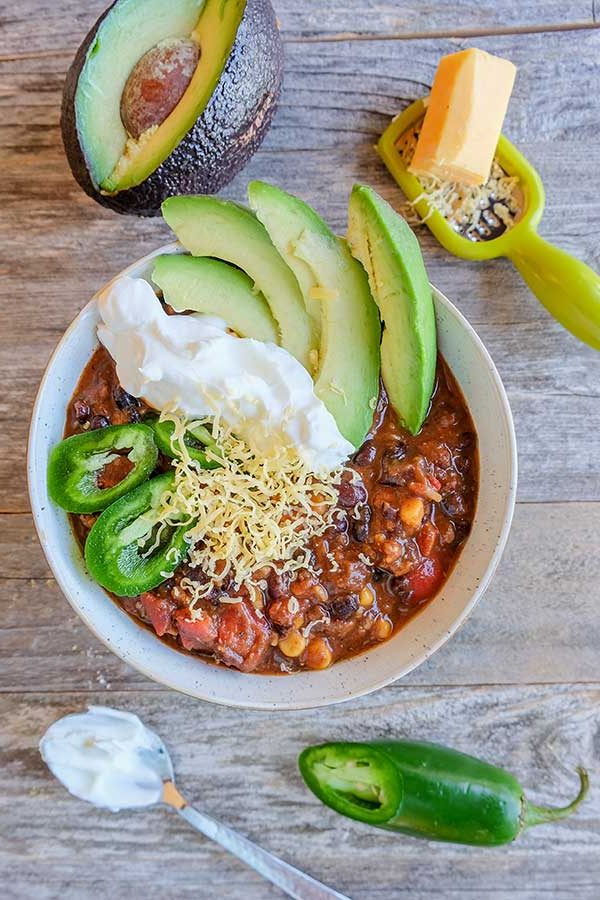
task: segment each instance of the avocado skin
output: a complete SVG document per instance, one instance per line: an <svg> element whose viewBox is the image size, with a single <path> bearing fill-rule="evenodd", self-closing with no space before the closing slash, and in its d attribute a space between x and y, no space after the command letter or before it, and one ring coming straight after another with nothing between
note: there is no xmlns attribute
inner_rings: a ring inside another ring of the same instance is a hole
<svg viewBox="0 0 600 900"><path fill-rule="evenodd" d="M216 193L232 180L256 151L267 133L279 98L283 73L283 48L274 11L269 0L248 0L231 52L220 79L204 111L170 156L140 185L110 196L103 195L92 183L79 141L75 115L75 96L78 80L89 48L101 23L118 0L114 2L96 22L81 45L67 74L63 94L61 126L64 147L73 175L85 193L102 205L120 213L153 216L160 214L160 204L168 197L179 194Z"/></svg>

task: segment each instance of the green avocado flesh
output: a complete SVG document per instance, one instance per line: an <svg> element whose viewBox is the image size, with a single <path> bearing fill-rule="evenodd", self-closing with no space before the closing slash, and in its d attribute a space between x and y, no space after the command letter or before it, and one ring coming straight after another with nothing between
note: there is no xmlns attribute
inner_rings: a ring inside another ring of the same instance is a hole
<svg viewBox="0 0 600 900"><path fill-rule="evenodd" d="M184 247L196 257L212 257L232 263L248 275L257 290L264 295L279 330L280 344L310 371L311 351L314 347L310 319L305 309L298 282L273 245L265 228L250 211L234 203L209 196L180 196L169 198L162 203L163 217Z"/></svg>
<svg viewBox="0 0 600 900"><path fill-rule="evenodd" d="M75 101L77 131L91 179L104 193L113 194L142 183L168 157L203 112L219 80L234 42L247 0L144 0L119 0L110 10L99 26L78 79ZM122 93L131 71L142 56L162 40L190 37L200 46L200 58L192 79L176 107L152 133L148 132L137 142L131 141L126 155L128 136L121 119L120 104Z"/></svg>
<svg viewBox="0 0 600 900"><path fill-rule="evenodd" d="M157 257L151 280L163 291L164 299L178 312L189 310L222 318L240 337L253 338L260 341L278 343L277 327L264 297L255 291L253 283L245 273L220 260L175 254Z"/></svg>
<svg viewBox="0 0 600 900"><path fill-rule="evenodd" d="M345 242L335 236L324 221L304 202L274 186L261 182L252 182L248 189L250 204L283 258L295 275L303 293L305 304L313 317L318 317L319 361L315 379L315 392L333 415L342 434L356 447L360 446L372 424L379 386L379 348L381 331L378 311L370 292L367 277L361 265L352 257Z"/></svg>
<svg viewBox="0 0 600 900"><path fill-rule="evenodd" d="M384 326L381 348L382 376L390 401L406 428L414 435L419 431L427 414L434 386L437 354L436 331L432 294L418 242L409 226L397 212L371 189L363 185L354 185L349 204L348 242L353 255L360 261L368 273L371 290L380 311Z"/></svg>

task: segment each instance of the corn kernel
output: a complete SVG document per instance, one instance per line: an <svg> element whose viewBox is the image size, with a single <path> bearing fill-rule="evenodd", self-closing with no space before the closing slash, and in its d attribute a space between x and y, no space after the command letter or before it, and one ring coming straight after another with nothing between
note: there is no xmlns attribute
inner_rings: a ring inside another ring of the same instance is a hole
<svg viewBox="0 0 600 900"><path fill-rule="evenodd" d="M372 606L375 598L372 590L369 586L365 586L360 592L359 597L359 602L362 607L367 609Z"/></svg>
<svg viewBox="0 0 600 900"><path fill-rule="evenodd" d="M326 640L317 636L311 640L308 646L306 656L306 665L312 669L318 670L327 668L332 663L332 652Z"/></svg>
<svg viewBox="0 0 600 900"><path fill-rule="evenodd" d="M314 597L321 603L327 603L329 596L327 591L322 584L317 584L313 590Z"/></svg>
<svg viewBox="0 0 600 900"><path fill-rule="evenodd" d="M300 656L306 647L306 640L297 630L292 629L284 637L279 640L279 649L287 656L291 658L296 658Z"/></svg>
<svg viewBox="0 0 600 900"><path fill-rule="evenodd" d="M387 639L391 635L392 629L392 622L385 618L379 618L374 622L372 633L376 640L383 641Z"/></svg>
<svg viewBox="0 0 600 900"><path fill-rule="evenodd" d="M400 518L406 529L411 533L415 533L419 528L422 522L425 512L425 506L423 500L418 497L409 497L402 501L400 508Z"/></svg>

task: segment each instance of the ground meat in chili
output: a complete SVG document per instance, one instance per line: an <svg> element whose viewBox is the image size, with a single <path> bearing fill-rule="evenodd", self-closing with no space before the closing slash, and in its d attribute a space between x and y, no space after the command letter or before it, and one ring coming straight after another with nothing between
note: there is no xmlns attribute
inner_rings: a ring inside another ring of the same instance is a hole
<svg viewBox="0 0 600 900"><path fill-rule="evenodd" d="M201 604L202 617L190 618L182 579L191 574L185 564L157 589L134 598L115 598L129 614L151 627L160 638L184 650L245 671L273 674L306 668L321 669L338 660L360 653L387 638L440 591L469 533L475 510L478 480L477 436L462 394L444 361L439 357L435 390L429 413L420 433L414 437L401 427L382 386L371 432L350 463L361 479L341 483L335 526L309 543L313 559L312 572L303 569L292 579L270 568L260 573L259 587L252 591L225 583L215 586ZM99 348L84 371L68 409L65 435L105 425L139 421L148 410L142 402L126 393L119 384L112 359L104 348ZM72 516L75 534L83 546L95 516ZM167 470L171 461L161 457L159 467ZM105 474L113 481L114 471Z"/></svg>

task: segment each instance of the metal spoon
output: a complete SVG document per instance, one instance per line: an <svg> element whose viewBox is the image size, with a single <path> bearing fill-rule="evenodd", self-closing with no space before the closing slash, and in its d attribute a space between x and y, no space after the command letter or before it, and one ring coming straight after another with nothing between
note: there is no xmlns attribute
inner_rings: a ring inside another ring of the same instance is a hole
<svg viewBox="0 0 600 900"><path fill-rule="evenodd" d="M330 888L265 850L227 826L194 808L189 806L175 785L173 765L164 743L157 736L156 763L162 765L163 789L162 802L178 812L192 827L221 846L244 862L295 900L325 900L325 898L337 898L337 900L350 900L346 896Z"/></svg>
<svg viewBox="0 0 600 900"><path fill-rule="evenodd" d="M41 755L52 772L75 796L114 811L162 802L173 809L197 830L229 851L295 900L350 900L346 896L333 890L261 848L235 831L189 805L175 786L173 765L166 747L158 735L146 727L137 716L127 712L104 707L90 706L87 713L69 715L52 724L40 742Z"/></svg>

